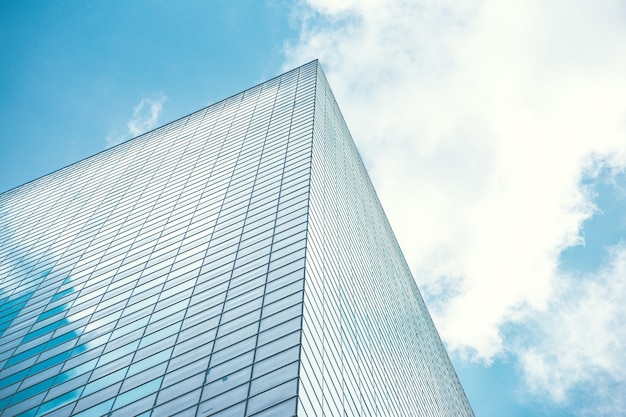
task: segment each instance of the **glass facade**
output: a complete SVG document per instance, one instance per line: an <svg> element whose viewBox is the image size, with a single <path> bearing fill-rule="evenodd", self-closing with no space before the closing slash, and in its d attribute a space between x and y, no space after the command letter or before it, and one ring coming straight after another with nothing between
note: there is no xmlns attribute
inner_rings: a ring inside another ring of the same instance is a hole
<svg viewBox="0 0 626 417"><path fill-rule="evenodd" d="M318 68L311 178L307 253L305 263L305 284L298 416L473 416L472 411L396 240L321 68Z"/></svg>
<svg viewBox="0 0 626 417"><path fill-rule="evenodd" d="M201 416L473 415L399 249L317 60L167 125L0 195L0 415L161 416L180 415Z"/></svg>

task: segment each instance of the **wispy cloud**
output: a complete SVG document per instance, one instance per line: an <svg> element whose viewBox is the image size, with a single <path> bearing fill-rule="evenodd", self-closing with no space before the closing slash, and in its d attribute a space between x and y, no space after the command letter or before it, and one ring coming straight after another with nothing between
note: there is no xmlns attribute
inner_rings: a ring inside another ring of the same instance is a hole
<svg viewBox="0 0 626 417"><path fill-rule="evenodd" d="M607 265L604 274L586 278L589 286L562 294L562 287L572 285L573 278L559 273L559 254L567 247L583 243L580 227L595 212L594 204L580 180L591 167L606 163L618 169L626 166L626 40L626 7L619 1L517 2L449 0L437 1L310 1L301 16L302 30L299 42L288 47L289 67L313 58L320 58L418 282L431 306L435 321L449 348L473 360L489 361L505 353L517 356L533 392L562 402L568 400L567 393L592 380L572 378L561 386L563 396L542 382L542 375L563 375L573 362L561 361L533 336L531 345L521 345L503 332L511 324L523 326L528 332L550 332L549 327L532 328L543 319L556 326L558 316L571 323L562 332L583 334L594 319L591 309L568 310L570 305L582 306L592 290L606 284L609 275L619 276L617 264ZM586 346L554 338L554 348L570 350L570 356L594 367L598 363L615 364L616 350L600 349L594 362L585 352ZM593 380L606 388L614 376L604 367L603 376ZM612 305L614 317L623 317L626 303ZM567 296L568 304L554 301Z"/></svg>
<svg viewBox="0 0 626 417"><path fill-rule="evenodd" d="M126 126L127 130L123 132L113 131L109 132L106 138L107 146L110 147L130 138L138 136L148 131L156 126L164 104L167 98L164 94L158 93L142 99L133 109L133 113L132 117L128 122Z"/></svg>
<svg viewBox="0 0 626 417"><path fill-rule="evenodd" d="M549 314L536 313L528 325L535 329L533 344L519 346L519 353L525 374L525 381L533 394L547 393L555 403L577 402L577 398L568 398L573 392L587 400L575 405L579 411L594 415L623 415L626 408L626 357L625 353L626 329L623 325L626 321L626 309L623 304L626 297L626 245L620 244L610 249L611 255L609 262L599 273L577 278L562 276L549 304ZM601 412L596 408L598 404L602 406Z"/></svg>

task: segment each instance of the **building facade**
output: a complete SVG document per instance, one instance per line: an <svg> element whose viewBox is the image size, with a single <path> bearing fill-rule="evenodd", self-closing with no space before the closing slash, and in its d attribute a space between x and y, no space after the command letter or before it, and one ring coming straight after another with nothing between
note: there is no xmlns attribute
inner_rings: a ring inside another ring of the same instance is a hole
<svg viewBox="0 0 626 417"><path fill-rule="evenodd" d="M229 416L473 416L470 407L401 252L319 64L317 60L162 127L0 195L0 415L159 416L181 415Z"/></svg>

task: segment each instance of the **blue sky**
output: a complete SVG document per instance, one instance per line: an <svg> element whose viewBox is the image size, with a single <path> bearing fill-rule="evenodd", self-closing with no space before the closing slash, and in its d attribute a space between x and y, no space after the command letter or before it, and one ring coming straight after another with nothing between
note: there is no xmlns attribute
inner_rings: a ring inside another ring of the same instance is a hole
<svg viewBox="0 0 626 417"><path fill-rule="evenodd" d="M320 59L403 249L428 304L477 416L604 416L626 414L626 305L626 170L626 4L617 1L515 2L450 0L330 1L250 1L138 1L122 3L4 1L0 5L0 191L5 191L238 92L315 58Z"/></svg>

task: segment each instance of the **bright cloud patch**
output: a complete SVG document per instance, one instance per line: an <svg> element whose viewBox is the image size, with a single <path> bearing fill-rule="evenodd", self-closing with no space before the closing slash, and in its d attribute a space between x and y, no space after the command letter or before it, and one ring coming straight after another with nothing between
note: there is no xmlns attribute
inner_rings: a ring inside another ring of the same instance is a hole
<svg viewBox="0 0 626 417"><path fill-rule="evenodd" d="M607 409L600 414L597 409L589 409L589 404L581 404L580 408L592 415L623 415L626 404L625 396L626 390L626 357L625 353L626 331L623 325L626 321L626 310L624 303L626 294L626 245L620 245L611 249L611 261L599 273L577 279L564 279L554 295L549 310L551 314L537 314L532 323L536 331L534 343L528 347L520 347L520 356L525 372L526 382L534 393L547 392L555 402L568 402L568 395L578 389L584 397L594 397Z"/></svg>
<svg viewBox="0 0 626 417"><path fill-rule="evenodd" d="M626 294L615 288L623 271L618 248L602 273L587 277L580 287L572 276L559 272L559 255L565 248L585 243L580 231L584 221L594 214L595 206L580 178L599 162L619 170L626 166L626 32L626 6L616 1L587 2L581 0L566 2L433 1L341 2L314 0L303 15L300 42L287 48L290 68L312 58L320 58L418 282L426 297L439 329L449 348L469 359L488 362L504 353L517 356L532 392L566 403L569 393L585 384L598 383L595 399L616 380L609 366L623 365L624 354L609 344L592 349L574 341L590 328L610 333L612 320L623 318L626 302L610 304L600 324L592 313L603 292L611 290L625 302ZM529 346L504 335L511 323L528 331ZM536 335L550 333L550 325L561 330L560 338L552 340L553 351ZM587 376L563 380L569 369ZM566 349L570 360L560 355Z"/></svg>
<svg viewBox="0 0 626 417"><path fill-rule="evenodd" d="M624 371L626 367L626 330L622 324L626 321L626 242L623 238L626 234L626 194L623 187L626 183L624 172L612 170L607 162L600 162L604 169L596 170L584 182L590 195L596 204L595 214L583 224L584 245L573 247L561 253L561 274L546 314L537 311L526 325L533 330L533 343L518 346L519 357L526 373L525 379L533 394L548 393L555 403L573 402L581 414L598 415L621 415L626 409L626 375ZM571 255L564 260L563 254ZM584 264L579 264L579 259L583 259ZM621 234L622 238L617 237L616 232ZM588 404L591 398L592 408Z"/></svg>
<svg viewBox="0 0 626 417"><path fill-rule="evenodd" d="M138 136L150 130L156 126L164 104L167 99L165 95L159 93L143 99L133 108L133 113L132 117L127 124L127 132L122 133L111 131L106 138L107 146L110 147L120 143L127 139Z"/></svg>

